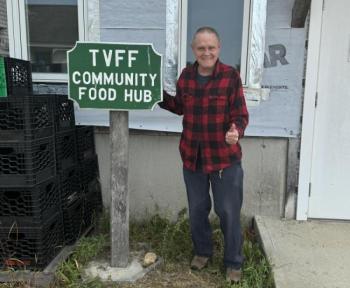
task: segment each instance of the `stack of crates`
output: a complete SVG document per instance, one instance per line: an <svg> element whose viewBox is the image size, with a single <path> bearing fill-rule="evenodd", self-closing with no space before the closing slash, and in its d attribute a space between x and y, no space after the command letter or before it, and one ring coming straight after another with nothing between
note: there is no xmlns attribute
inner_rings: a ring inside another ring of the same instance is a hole
<svg viewBox="0 0 350 288"><path fill-rule="evenodd" d="M100 185L99 181L97 157L95 153L95 148L93 127L89 126L75 126L74 109L72 101L68 100L67 96L55 95L56 111L55 129L57 169L60 180L61 205L63 209L64 231L65 244L70 244L77 240L92 224L102 206Z"/></svg>
<svg viewBox="0 0 350 288"><path fill-rule="evenodd" d="M83 201L83 218L84 228L91 226L99 213L102 209L101 189L99 179L98 159L95 153L95 146L93 128L90 126L76 126L77 143L79 175Z"/></svg>
<svg viewBox="0 0 350 288"><path fill-rule="evenodd" d="M48 97L37 97L32 94L32 86L30 66L29 62L9 58L5 58L5 62L7 86L7 97L0 97L0 233L1 267L6 267L38 269L47 265L63 247L63 224L60 204L59 181L56 172L56 163L53 108L53 100Z"/></svg>
<svg viewBox="0 0 350 288"><path fill-rule="evenodd" d="M99 182L98 164L97 157L95 153L95 148L93 128L90 126L76 126L74 131L76 142L77 161L75 165L65 169L61 178L61 189L64 222L65 243L69 244L75 241L86 229L92 225L102 207L100 183Z"/></svg>
<svg viewBox="0 0 350 288"><path fill-rule="evenodd" d="M57 167L57 172L60 184L60 194L64 225L64 234L65 244L72 244L81 234L83 232L81 228L82 217L81 212L76 209L76 205L81 206L82 198L82 193L80 186L79 172L77 162L77 143L75 129L74 107L72 101L63 95L51 95L55 100L55 143Z"/></svg>
<svg viewBox="0 0 350 288"><path fill-rule="evenodd" d="M0 261L0 267L4 268L8 267L34 269L42 269L52 260L65 245L75 242L86 229L92 225L94 217L100 210L102 206L100 185L98 179L98 166L94 142L92 126L75 126L74 109L72 101L68 99L66 95L33 95L30 66L30 62L9 58L5 58L7 89L7 97L0 97L0 252L2 257Z"/></svg>

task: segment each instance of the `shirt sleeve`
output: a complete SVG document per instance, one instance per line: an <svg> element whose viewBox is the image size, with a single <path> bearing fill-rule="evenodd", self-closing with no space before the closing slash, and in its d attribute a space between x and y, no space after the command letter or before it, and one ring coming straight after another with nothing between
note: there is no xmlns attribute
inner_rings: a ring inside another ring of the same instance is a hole
<svg viewBox="0 0 350 288"><path fill-rule="evenodd" d="M166 91L163 91L163 101L159 103L159 106L164 109L176 114L181 115L183 114L183 108L181 96L179 92L177 92L175 96L173 96L169 95Z"/></svg>
<svg viewBox="0 0 350 288"><path fill-rule="evenodd" d="M233 122L235 124L239 134L239 138L242 138L244 136L244 132L248 124L249 120L249 114L247 108L242 86L241 79L238 72L234 71L235 75L233 78L233 85L232 89L233 93L232 93L230 101L230 127Z"/></svg>

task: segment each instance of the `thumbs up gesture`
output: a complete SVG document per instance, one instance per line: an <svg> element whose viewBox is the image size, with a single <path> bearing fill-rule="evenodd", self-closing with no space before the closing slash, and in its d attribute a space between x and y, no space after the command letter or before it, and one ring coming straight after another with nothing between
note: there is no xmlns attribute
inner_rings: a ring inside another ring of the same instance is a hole
<svg viewBox="0 0 350 288"><path fill-rule="evenodd" d="M230 128L226 133L225 138L226 143L230 145L236 144L237 143L239 138L239 134L235 124L233 122Z"/></svg>

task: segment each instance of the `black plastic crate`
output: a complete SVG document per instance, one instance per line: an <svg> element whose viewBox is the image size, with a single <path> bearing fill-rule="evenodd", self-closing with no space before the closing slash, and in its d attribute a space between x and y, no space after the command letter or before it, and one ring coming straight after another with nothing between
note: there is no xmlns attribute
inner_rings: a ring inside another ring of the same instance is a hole
<svg viewBox="0 0 350 288"><path fill-rule="evenodd" d="M78 199L82 196L82 191L79 178L79 171L77 166L73 166L64 170L59 173L60 181L60 190L61 204L63 208L67 208L68 207Z"/></svg>
<svg viewBox="0 0 350 288"><path fill-rule="evenodd" d="M95 155L95 148L94 133L93 126L76 126L77 148L78 161L82 161L89 158L93 158Z"/></svg>
<svg viewBox="0 0 350 288"><path fill-rule="evenodd" d="M43 222L61 209L60 204L59 189L57 177L54 177L42 183L32 187L1 188L0 189L0 226L9 226L15 222L22 226L28 227L37 225Z"/></svg>
<svg viewBox="0 0 350 288"><path fill-rule="evenodd" d="M28 269L41 269L48 265L59 252L62 249L64 241L63 234L63 222L62 213L56 213L42 224L35 227L22 227L15 224L8 227L0 226L0 243L1 263L3 268Z"/></svg>
<svg viewBox="0 0 350 288"><path fill-rule="evenodd" d="M22 97L15 96L4 98L0 98L0 142L11 141L20 141L33 140L41 138L53 136L54 132L53 103L53 99L46 96L34 96L26 95Z"/></svg>
<svg viewBox="0 0 350 288"><path fill-rule="evenodd" d="M64 209L63 208L64 230L64 241L66 245L71 244L77 240L83 231L84 227L83 216L83 201L81 197L80 197L74 201L70 206Z"/></svg>
<svg viewBox="0 0 350 288"><path fill-rule="evenodd" d="M31 65L29 61L22 60L14 58L6 57L4 58L5 70L6 74L7 90L8 96L17 95L23 95L32 94L33 92L32 76Z"/></svg>
<svg viewBox="0 0 350 288"><path fill-rule="evenodd" d="M83 231L84 231L88 228L95 223L95 221L100 213L102 212L102 202L101 187L99 182L96 178L95 180L91 181L88 186L88 193L83 195L83 203L84 201L83 210Z"/></svg>
<svg viewBox="0 0 350 288"><path fill-rule="evenodd" d="M86 159L83 161L79 163L79 170L80 182L83 188L84 193L86 193L86 188L89 184L92 181L99 177L98 163L98 159L96 155L94 155L94 157Z"/></svg>
<svg viewBox="0 0 350 288"><path fill-rule="evenodd" d="M84 196L87 201L91 201L96 209L101 212L102 210L103 205L102 200L102 194L101 185L99 179L95 179L89 183L87 193L84 194Z"/></svg>
<svg viewBox="0 0 350 288"><path fill-rule="evenodd" d="M78 165L77 164L77 146L76 135L75 130L66 130L68 131L60 132L56 133L55 142L56 151L57 171L61 171L70 167Z"/></svg>
<svg viewBox="0 0 350 288"><path fill-rule="evenodd" d="M0 143L0 187L10 187L33 186L39 184L48 179L56 175L55 151L54 146L54 137L48 137L33 141Z"/></svg>
<svg viewBox="0 0 350 288"><path fill-rule="evenodd" d="M68 99L67 95L52 95L55 99L55 108L54 106L55 114L55 127L57 132L63 131L64 130L70 130L75 128L75 121L74 108L73 101Z"/></svg>

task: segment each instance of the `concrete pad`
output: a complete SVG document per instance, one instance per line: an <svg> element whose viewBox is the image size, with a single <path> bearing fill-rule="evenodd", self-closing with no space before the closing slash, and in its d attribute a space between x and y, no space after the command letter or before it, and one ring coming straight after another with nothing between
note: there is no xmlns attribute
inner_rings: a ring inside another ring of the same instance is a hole
<svg viewBox="0 0 350 288"><path fill-rule="evenodd" d="M149 272L156 268L162 261L160 258L153 264L145 268L140 264L139 260L135 258L131 262L126 268L111 267L109 262L105 261L93 261L89 263L87 267L84 271L84 277L93 278L99 277L102 281L111 282L134 282L144 276Z"/></svg>
<svg viewBox="0 0 350 288"><path fill-rule="evenodd" d="M350 222L345 222L317 221L316 220L301 222L293 220L283 220L269 217L255 216L255 223L265 252L272 267L276 288L350 288Z"/></svg>

